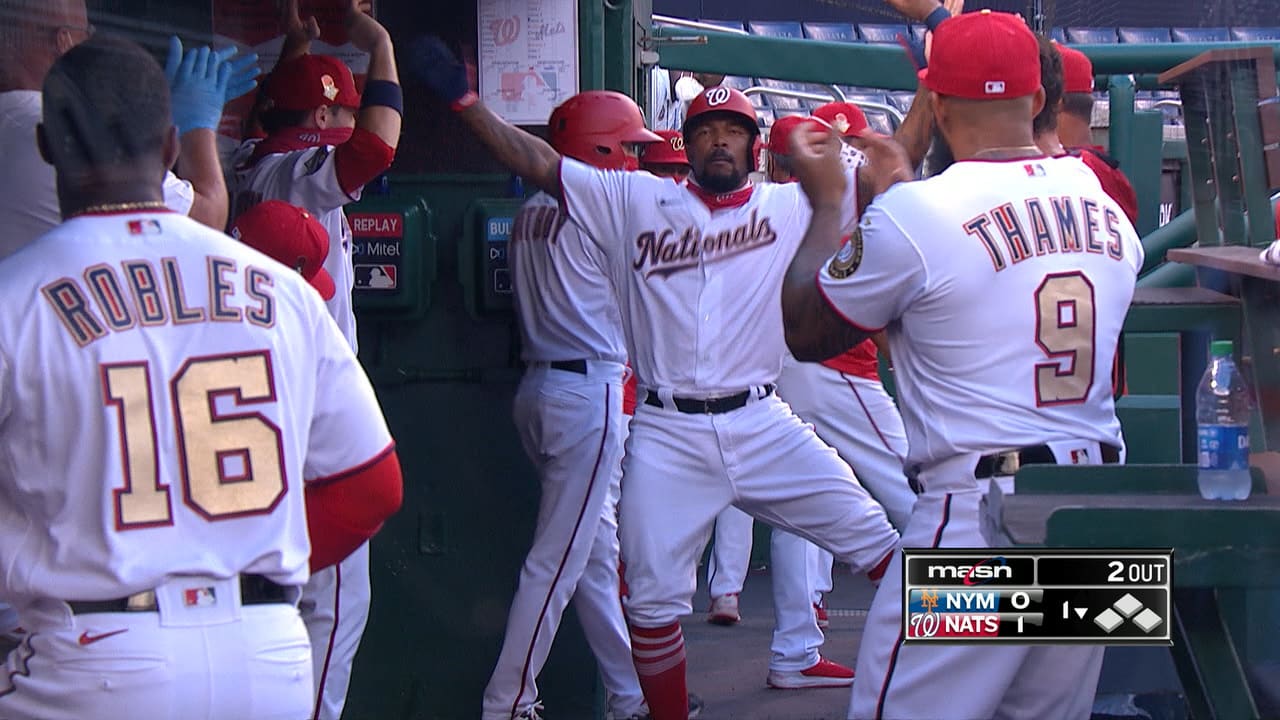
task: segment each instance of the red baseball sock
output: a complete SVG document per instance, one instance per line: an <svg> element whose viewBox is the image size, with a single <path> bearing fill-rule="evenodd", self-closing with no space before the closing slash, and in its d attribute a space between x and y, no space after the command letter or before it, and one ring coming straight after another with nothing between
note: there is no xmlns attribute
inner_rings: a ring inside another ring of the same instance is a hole
<svg viewBox="0 0 1280 720"><path fill-rule="evenodd" d="M630 627L633 657L639 681L653 720L688 720L688 698L686 684L686 661L685 648L681 628L677 621L655 628Z"/></svg>

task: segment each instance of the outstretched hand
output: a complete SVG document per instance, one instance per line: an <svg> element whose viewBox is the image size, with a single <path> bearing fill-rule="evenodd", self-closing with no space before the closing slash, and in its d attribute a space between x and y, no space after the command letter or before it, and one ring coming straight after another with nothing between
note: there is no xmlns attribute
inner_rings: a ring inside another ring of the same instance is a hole
<svg viewBox="0 0 1280 720"><path fill-rule="evenodd" d="M470 92L465 66L440 38L430 35L425 35L417 38L410 42L405 54L407 65L411 73L425 84L442 99L452 104L460 100Z"/></svg>
<svg viewBox="0 0 1280 720"><path fill-rule="evenodd" d="M244 54L239 54L238 47L230 46L214 53L219 61L229 66L229 79L226 90L224 104L242 96L256 88L261 71L258 65L258 54L251 52Z"/></svg>
<svg viewBox="0 0 1280 720"><path fill-rule="evenodd" d="M206 46L184 52L181 42L176 36L171 36L165 67L165 74L169 84L171 97L172 119L180 134L197 129L216 130L221 118L232 74L232 66L219 55Z"/></svg>
<svg viewBox="0 0 1280 720"><path fill-rule="evenodd" d="M390 33L371 16L372 6L370 0L350 0L345 19L345 25L349 42L358 49L364 52L371 52L381 43L390 41Z"/></svg>
<svg viewBox="0 0 1280 720"><path fill-rule="evenodd" d="M831 129L814 123L806 122L797 126L789 139L793 172L813 207L838 207L844 202L847 178L840 151L842 142Z"/></svg>

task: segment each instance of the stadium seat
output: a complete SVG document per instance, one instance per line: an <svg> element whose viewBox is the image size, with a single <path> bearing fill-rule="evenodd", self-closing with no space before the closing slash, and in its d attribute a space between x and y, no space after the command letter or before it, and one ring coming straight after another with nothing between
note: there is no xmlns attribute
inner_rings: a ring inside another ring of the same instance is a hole
<svg viewBox="0 0 1280 720"><path fill-rule="evenodd" d="M736 30L741 32L745 32L745 28L742 22L733 20L723 20L701 19L697 21L705 24L732 30Z"/></svg>
<svg viewBox="0 0 1280 720"><path fill-rule="evenodd" d="M838 42L860 42L855 25L849 23L817 22L805 22L802 27L805 37L816 40Z"/></svg>
<svg viewBox="0 0 1280 720"><path fill-rule="evenodd" d="M1259 41L1280 41L1280 27L1234 27L1230 29L1230 36L1231 40L1248 42Z"/></svg>
<svg viewBox="0 0 1280 720"><path fill-rule="evenodd" d="M1193 42L1197 43L1208 42L1223 42L1230 41L1230 33L1227 28L1172 28L1172 41L1177 42Z"/></svg>
<svg viewBox="0 0 1280 720"><path fill-rule="evenodd" d="M888 24L869 24L865 23L858 25L860 35L865 42L872 43L897 43L897 35L901 34L909 37L910 30L906 25Z"/></svg>
<svg viewBox="0 0 1280 720"><path fill-rule="evenodd" d="M924 25L919 25L918 24L910 26L911 36L918 42L923 43L925 40L927 29Z"/></svg>
<svg viewBox="0 0 1280 720"><path fill-rule="evenodd" d="M1171 35L1168 28L1126 27L1121 27L1117 29L1120 43L1167 43L1171 41Z"/></svg>
<svg viewBox="0 0 1280 720"><path fill-rule="evenodd" d="M775 120L774 112L769 109L764 109L756 108L757 123L760 127L765 128L770 127Z"/></svg>
<svg viewBox="0 0 1280 720"><path fill-rule="evenodd" d="M915 97L915 93L908 91L894 91L889 94L889 99L890 103L905 115L910 109Z"/></svg>
<svg viewBox="0 0 1280 720"><path fill-rule="evenodd" d="M807 111L812 108L829 101L831 98L820 100L812 100L776 95L770 95L770 106L778 111L783 111L779 116L789 110L798 112ZM798 82L761 78L758 84L767 88L803 92L818 95L830 95L829 91L821 85L810 84Z"/></svg>
<svg viewBox="0 0 1280 720"><path fill-rule="evenodd" d="M753 79L741 76L726 76L721 84L744 92L757 84ZM770 102L765 96L758 94L752 94L747 96L755 108L767 108L771 106Z"/></svg>
<svg viewBox="0 0 1280 720"><path fill-rule="evenodd" d="M1054 27L1050 29L1050 39L1060 43L1066 44L1066 37L1064 28L1060 27Z"/></svg>
<svg viewBox="0 0 1280 720"><path fill-rule="evenodd" d="M1066 43L1075 44L1111 44L1119 42L1115 28L1099 27L1066 27L1065 32Z"/></svg>
<svg viewBox="0 0 1280 720"><path fill-rule="evenodd" d="M747 21L747 29L751 34L761 36L785 38L804 38L803 31L800 22L776 21Z"/></svg>

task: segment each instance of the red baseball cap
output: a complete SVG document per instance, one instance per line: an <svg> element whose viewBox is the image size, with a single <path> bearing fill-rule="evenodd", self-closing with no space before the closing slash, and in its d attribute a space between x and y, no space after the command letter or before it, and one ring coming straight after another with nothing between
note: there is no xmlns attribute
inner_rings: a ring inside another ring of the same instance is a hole
<svg viewBox="0 0 1280 720"><path fill-rule="evenodd" d="M1092 93L1094 88L1094 75L1091 61L1085 54L1077 50L1055 42L1054 44L1061 57L1064 77L1064 93Z"/></svg>
<svg viewBox="0 0 1280 720"><path fill-rule="evenodd" d="M931 90L942 95L979 100L1011 99L1033 94L1041 85L1038 41L1019 15L984 10L964 14L944 20L934 33L929 67L918 72L919 79Z"/></svg>
<svg viewBox="0 0 1280 720"><path fill-rule="evenodd" d="M329 251L329 238L326 230L311 213L304 209L279 200L265 200L244 213L235 221L230 234L245 244L298 271L320 294L326 302L335 295L336 289L333 279L323 266Z"/></svg>
<svg viewBox="0 0 1280 720"><path fill-rule="evenodd" d="M267 79L265 91L274 109L297 111L311 110L324 105L340 105L354 110L360 107L360 99L350 70L339 58L323 55L305 54L290 61L278 65Z"/></svg>
<svg viewBox="0 0 1280 720"><path fill-rule="evenodd" d="M652 131L662 138L662 142L655 142L643 144L640 154L640 160L642 164L689 164L686 154L683 136L679 131L671 130L656 130Z"/></svg>
<svg viewBox="0 0 1280 720"><path fill-rule="evenodd" d="M782 156L787 156L791 155L790 142L790 137L799 126L807 122L816 123L812 118L800 115L789 115L776 119L770 129L768 144L768 148L771 153Z"/></svg>
<svg viewBox="0 0 1280 720"><path fill-rule="evenodd" d="M843 137L854 137L860 135L868 126L865 114L857 105L847 102L832 102L821 106L815 109L811 115L824 121Z"/></svg>

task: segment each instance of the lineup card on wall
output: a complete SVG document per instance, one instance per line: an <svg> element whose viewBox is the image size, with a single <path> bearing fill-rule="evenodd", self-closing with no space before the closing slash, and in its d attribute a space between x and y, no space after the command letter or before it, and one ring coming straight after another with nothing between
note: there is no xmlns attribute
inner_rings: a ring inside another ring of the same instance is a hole
<svg viewBox="0 0 1280 720"><path fill-rule="evenodd" d="M1107 550L985 549L905 549L903 567L903 638L908 643L1100 644L1105 645L1171 645L1172 550Z"/></svg>
<svg viewBox="0 0 1280 720"><path fill-rule="evenodd" d="M478 0L479 94L487 106L513 124L545 125L553 108L578 92L578 61L577 0Z"/></svg>

